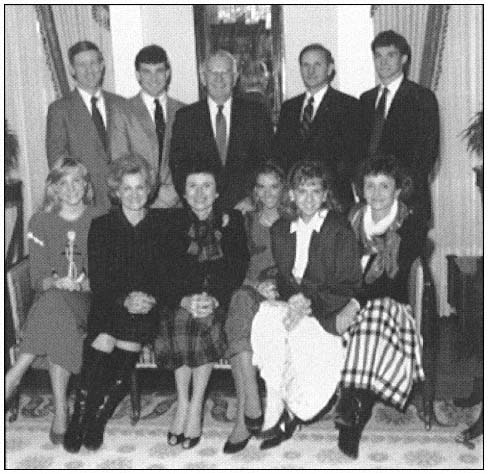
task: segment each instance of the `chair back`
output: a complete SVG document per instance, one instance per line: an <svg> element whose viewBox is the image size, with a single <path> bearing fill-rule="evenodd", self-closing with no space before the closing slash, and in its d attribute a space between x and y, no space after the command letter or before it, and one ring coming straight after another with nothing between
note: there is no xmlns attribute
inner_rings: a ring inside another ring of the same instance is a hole
<svg viewBox="0 0 488 474"><path fill-rule="evenodd" d="M7 271L6 277L8 290L11 306L13 326L15 332L16 342L19 343L20 339L20 331L27 317L28 312L33 302L34 296L34 291L31 286L30 277L30 267L28 258L24 258Z"/></svg>
<svg viewBox="0 0 488 474"><path fill-rule="evenodd" d="M421 258L419 256L412 264L410 271L408 283L409 302L412 308L414 319L415 317L417 331L420 333L421 329L423 305L424 281L424 270Z"/></svg>
<svg viewBox="0 0 488 474"><path fill-rule="evenodd" d="M35 292L31 287L30 272L30 266L28 256L23 259L8 270L6 275L8 294L10 300L13 326L16 344L9 349L10 362L13 366L18 357L18 346L22 338L22 329L34 300ZM43 356L37 358L31 366L33 369L47 369L47 358Z"/></svg>

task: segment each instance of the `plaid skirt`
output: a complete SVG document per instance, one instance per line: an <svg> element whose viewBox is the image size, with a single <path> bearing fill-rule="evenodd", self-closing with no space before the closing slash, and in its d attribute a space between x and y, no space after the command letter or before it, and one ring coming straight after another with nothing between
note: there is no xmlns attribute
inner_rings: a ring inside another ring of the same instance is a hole
<svg viewBox="0 0 488 474"><path fill-rule="evenodd" d="M368 301L365 307L359 312L356 320L343 335L343 341L346 347L346 360L341 376L341 386L347 388L358 388L369 389L375 393L383 400L400 409L404 408L414 382L424 380L421 358L421 339L416 329L410 306L401 304L390 298L386 297Z"/></svg>
<svg viewBox="0 0 488 474"><path fill-rule="evenodd" d="M191 367L197 367L205 364L219 361L223 356L226 347L223 327L226 312L220 307L211 315L205 318L195 318L185 309L180 307L173 313L161 319L160 333L154 343L155 356L159 366L167 369L174 370L184 365Z"/></svg>

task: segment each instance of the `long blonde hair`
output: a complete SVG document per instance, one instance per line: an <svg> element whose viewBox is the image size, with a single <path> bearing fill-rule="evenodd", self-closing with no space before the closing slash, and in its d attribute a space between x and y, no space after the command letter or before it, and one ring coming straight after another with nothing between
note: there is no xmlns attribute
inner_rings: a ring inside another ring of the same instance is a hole
<svg viewBox="0 0 488 474"><path fill-rule="evenodd" d="M93 204L94 192L89 173L85 165L78 160L66 155L62 156L55 162L46 179L44 198L40 210L44 212L56 212L60 210L61 205L61 201L59 197L59 181L74 170L78 170L85 183L85 193L82 201L86 204Z"/></svg>

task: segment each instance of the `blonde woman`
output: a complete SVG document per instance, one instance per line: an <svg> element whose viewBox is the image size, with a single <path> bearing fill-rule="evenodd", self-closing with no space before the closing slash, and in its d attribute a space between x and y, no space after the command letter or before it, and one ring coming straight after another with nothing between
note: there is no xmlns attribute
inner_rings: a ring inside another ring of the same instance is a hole
<svg viewBox="0 0 488 474"><path fill-rule="evenodd" d="M5 376L5 396L8 401L18 386L23 376L37 356L47 356L53 394L55 415L48 437L56 445L63 441L67 420L67 388L70 375L79 373L81 365L83 340L91 297L87 268L87 242L88 232L92 219L99 213L92 205L93 191L87 169L81 162L68 157L62 157L55 163L46 180L45 198L41 209L32 216L28 228L29 253L31 284L36 291L36 299L28 315L23 332L19 358Z"/></svg>

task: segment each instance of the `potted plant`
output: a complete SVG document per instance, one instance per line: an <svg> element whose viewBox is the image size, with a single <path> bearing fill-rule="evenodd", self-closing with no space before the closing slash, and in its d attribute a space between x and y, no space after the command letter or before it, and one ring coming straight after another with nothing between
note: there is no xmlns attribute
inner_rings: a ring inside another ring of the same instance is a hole
<svg viewBox="0 0 488 474"><path fill-rule="evenodd" d="M4 164L5 182L8 183L12 182L14 180L12 176L13 171L17 169L18 163L18 158L19 146L17 137L14 132L10 128L9 130L8 122L5 118L4 127L5 125L4 134Z"/></svg>
<svg viewBox="0 0 488 474"><path fill-rule="evenodd" d="M482 110L476 113L468 127L462 132L462 137L466 140L467 150L475 154L482 162L473 168L476 174L476 184L480 189L482 200L483 202L483 139L484 125L483 118L484 114Z"/></svg>

